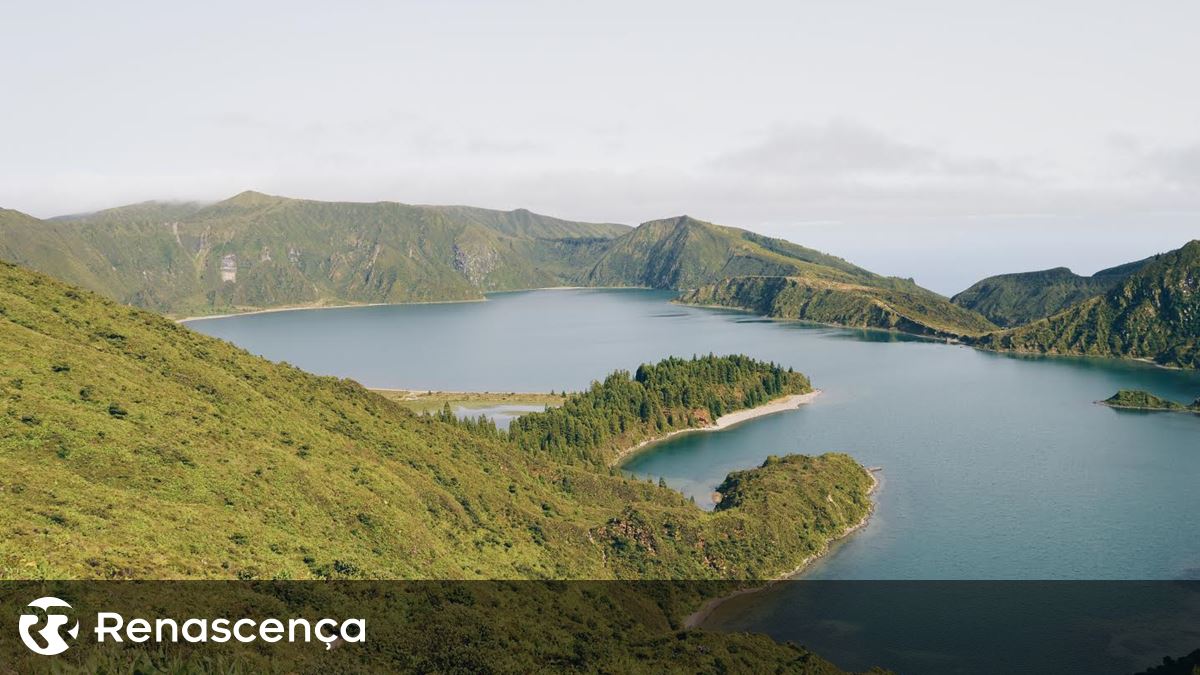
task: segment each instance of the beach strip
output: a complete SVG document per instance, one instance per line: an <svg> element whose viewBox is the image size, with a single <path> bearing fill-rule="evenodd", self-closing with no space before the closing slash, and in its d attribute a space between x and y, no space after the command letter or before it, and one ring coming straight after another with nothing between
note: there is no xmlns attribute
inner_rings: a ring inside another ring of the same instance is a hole
<svg viewBox="0 0 1200 675"><path fill-rule="evenodd" d="M720 431L749 420L776 413L792 410L810 402L822 393L819 388L809 392L782 397L752 408L740 410L723 415L710 425L676 430L643 441L618 453L610 462L610 466L616 466L632 455L652 445L666 440L679 434Z"/></svg>

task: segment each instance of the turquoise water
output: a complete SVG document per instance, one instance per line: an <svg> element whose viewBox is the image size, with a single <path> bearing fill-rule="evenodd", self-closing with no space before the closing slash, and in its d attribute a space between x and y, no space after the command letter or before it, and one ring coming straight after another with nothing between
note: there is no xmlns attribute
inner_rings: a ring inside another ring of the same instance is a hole
<svg viewBox="0 0 1200 675"><path fill-rule="evenodd" d="M495 423L498 428L507 430L513 419L530 412L544 411L547 407L542 405L505 404L504 405L479 407L455 406L452 412L457 418L469 418L486 417Z"/></svg>
<svg viewBox="0 0 1200 675"><path fill-rule="evenodd" d="M1166 579L1200 577L1200 415L1116 411L1093 403L1123 388L1137 388L1188 403L1200 394L1200 375L1108 360L1006 356L894 335L761 320L741 313L670 305L671 294L653 291L575 290L494 294L488 302L286 312L192 322L191 327L229 340L253 352L316 372L354 378L369 386L437 390L543 391L581 388L610 371L671 355L738 352L790 365L806 373L824 393L810 405L717 432L680 436L632 458L625 468L637 474L659 477L703 503L728 471L757 465L769 454L845 451L866 465L883 467L876 513L867 527L846 540L806 573L813 579Z"/></svg>

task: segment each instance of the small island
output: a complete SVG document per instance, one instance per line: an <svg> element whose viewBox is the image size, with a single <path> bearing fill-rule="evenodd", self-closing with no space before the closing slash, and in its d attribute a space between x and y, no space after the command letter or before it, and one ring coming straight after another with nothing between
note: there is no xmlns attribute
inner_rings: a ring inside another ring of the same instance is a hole
<svg viewBox="0 0 1200 675"><path fill-rule="evenodd" d="M1191 412L1200 414L1200 397L1189 406L1167 399L1163 398L1142 390L1120 390L1110 398L1097 402L1114 408L1140 410L1184 412Z"/></svg>

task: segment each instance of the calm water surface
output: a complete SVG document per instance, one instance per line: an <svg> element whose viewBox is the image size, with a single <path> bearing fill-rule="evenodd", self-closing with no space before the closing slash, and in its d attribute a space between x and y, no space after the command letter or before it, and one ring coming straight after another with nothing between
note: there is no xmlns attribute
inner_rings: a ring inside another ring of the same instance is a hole
<svg viewBox="0 0 1200 675"><path fill-rule="evenodd" d="M530 412L537 412L546 410L546 405L503 404L505 405L472 407L459 405L454 407L453 414L459 418L467 418L486 417L496 424L498 428L507 430L514 419Z"/></svg>
<svg viewBox="0 0 1200 675"><path fill-rule="evenodd" d="M1200 375L1108 360L1013 357L881 333L766 321L740 313L671 305L669 292L580 290L494 294L488 302L285 312L192 322L192 327L273 359L287 361L313 372L355 378L368 386L441 390L541 391L581 389L610 371L671 355L740 353L780 362L807 373L824 394L807 407L752 421L723 432L681 436L633 458L625 468L640 475L659 477L703 503L728 471L757 465L769 454L846 451L865 465L883 467L876 513L868 527L843 542L806 573L812 579L1173 579L1200 575L1200 415L1119 412L1093 403L1123 388L1137 388L1188 403L1200 394Z"/></svg>

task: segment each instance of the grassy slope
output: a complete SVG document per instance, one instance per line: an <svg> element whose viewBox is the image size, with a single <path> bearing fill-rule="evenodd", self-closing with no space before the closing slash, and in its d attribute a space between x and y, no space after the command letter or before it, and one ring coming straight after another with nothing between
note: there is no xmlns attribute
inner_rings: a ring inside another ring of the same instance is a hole
<svg viewBox="0 0 1200 675"><path fill-rule="evenodd" d="M614 241L581 280L593 285L627 285L688 289L681 302L749 309L782 318L802 319L844 325L895 329L924 334L955 335L979 335L996 327L975 313L953 305L945 298L904 279L879 276L835 257L788 242L684 217L648 222Z"/></svg>
<svg viewBox="0 0 1200 675"><path fill-rule="evenodd" d="M410 411L349 381L317 376L267 361L144 311L123 306L33 272L0 264L0 579L176 578L384 579L561 578L590 579L759 579L787 570L867 515L868 474L847 455L792 458L749 472L773 487L735 507L706 514L671 490L521 450L503 437L485 437ZM179 610L206 606L210 615L233 606L309 606L342 615L357 614L356 593L372 598L373 630L395 636L360 649L299 650L269 661L254 649L190 657L184 652L72 650L67 660L83 670L165 669L180 672L218 667L225 672L351 672L367 665L419 671L454 669L524 672L546 667L627 672L712 671L836 673L840 670L803 648L775 643L763 636L678 632L682 615L730 586L686 584L660 587L508 585L392 586L380 597L367 587L185 587L179 597L156 600ZM113 601L105 587L57 591L85 606Z"/></svg>
<svg viewBox="0 0 1200 675"><path fill-rule="evenodd" d="M581 276L581 281L593 286L646 286L654 288L690 288L731 276L756 275L784 275L808 265L853 271L862 271L841 259L778 239L772 239L740 229L715 225L685 215L670 219L647 222L613 241L596 263Z"/></svg>
<svg viewBox="0 0 1200 675"><path fill-rule="evenodd" d="M1089 277L1081 276L1064 267L1041 271L998 275L983 279L950 299L954 303L977 312L1002 327L1012 327L1026 324L1050 316L1084 300L1107 292L1151 260L1147 259L1100 271Z"/></svg>
<svg viewBox="0 0 1200 675"><path fill-rule="evenodd" d="M466 207L414 206L395 203L337 203L290 199L248 192L212 205L152 202L46 221L0 213L0 258L31 267L130 304L178 315L220 312L235 309L322 303L427 301L479 298L484 291L562 284L572 273L580 255L591 256L598 243L627 231L626 226L563 221L522 210L504 212ZM219 273L223 256L236 256L237 281L223 282Z"/></svg>
<svg viewBox="0 0 1200 675"><path fill-rule="evenodd" d="M1200 240L1196 240L1175 251L1160 255L1104 295L1089 299L1053 316L1019 328L984 336L977 344L984 348L1050 354L1074 354L1149 359L1163 365L1191 368L1200 367Z"/></svg>
<svg viewBox="0 0 1200 675"><path fill-rule="evenodd" d="M868 475L846 455L826 455L804 463L770 465L761 471L778 475L788 494L712 514L702 512L674 491L610 474L606 469L560 463L540 453L525 453L503 438L484 438L430 418L422 418L350 381L313 376L283 364L275 364L146 312L119 305L20 268L0 266L0 484L0 575L6 578L280 577L285 578L764 578L793 566L868 511ZM781 540L779 517L796 528Z"/></svg>
<svg viewBox="0 0 1200 675"><path fill-rule="evenodd" d="M785 275L803 268L827 268L857 274L869 274L841 259L777 239L773 239L738 229L716 225L685 216L647 222L613 241L604 253L580 278L581 283L600 286L639 286L682 289L694 287L728 277L748 275Z"/></svg>
<svg viewBox="0 0 1200 675"><path fill-rule="evenodd" d="M751 310L774 318L795 319L855 327L891 329L916 334L952 337L981 335L996 327L976 313L956 306L939 296L902 280L881 287L853 279L839 280L824 274L803 273L786 277L748 277L728 279L701 287L682 295L679 301L690 304L724 306Z"/></svg>

